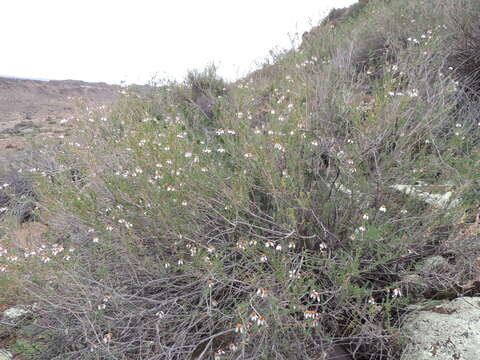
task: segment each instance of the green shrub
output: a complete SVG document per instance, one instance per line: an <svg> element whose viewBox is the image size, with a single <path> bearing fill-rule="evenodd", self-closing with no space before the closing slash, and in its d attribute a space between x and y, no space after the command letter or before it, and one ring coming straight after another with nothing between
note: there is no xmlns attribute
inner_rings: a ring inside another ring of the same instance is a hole
<svg viewBox="0 0 480 360"><path fill-rule="evenodd" d="M131 96L109 115L99 113L97 121L78 123L77 135L59 148L47 147L43 155L53 158L53 167L27 172L35 179L40 203L50 217L50 241L63 249L47 247L41 255L28 257L23 265L42 269L18 279L24 288L42 304L40 316L63 336L62 344L54 346L58 359L168 359L211 358L224 349L223 358L268 359L308 359L336 344L360 359L395 359L401 352L396 333L407 305L418 300L402 280L424 257L447 252L447 234L467 209L472 207L478 188L478 130L473 131L474 102L460 102L452 74L444 73L444 60L452 48L452 34L443 27L451 15L447 7L438 7L434 1L408 1L372 2L332 31L328 26L319 30L322 37L305 49L283 53L274 64L234 84L224 84L209 67L204 73L190 73L185 84L166 84L154 90L147 100ZM432 186L452 186L464 204L439 209L394 190L393 186L427 183ZM472 265L439 275L434 286L456 292L474 274ZM190 96L221 96L228 87L229 101L217 103L211 117L183 101ZM75 168L82 181L71 175Z"/></svg>

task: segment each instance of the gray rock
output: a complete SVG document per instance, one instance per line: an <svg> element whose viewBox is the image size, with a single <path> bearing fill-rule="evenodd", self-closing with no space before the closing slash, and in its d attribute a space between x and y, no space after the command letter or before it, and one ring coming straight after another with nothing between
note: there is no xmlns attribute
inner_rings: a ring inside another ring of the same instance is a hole
<svg viewBox="0 0 480 360"><path fill-rule="evenodd" d="M427 273L444 273L450 270L451 266L446 259L441 256L432 256L422 261L418 268L420 272Z"/></svg>
<svg viewBox="0 0 480 360"><path fill-rule="evenodd" d="M457 206L461 203L460 199L456 198L452 191L446 191L451 185L438 186L436 190L440 190L440 192L430 192L430 187L426 184L414 185L396 184L389 187L411 196L415 198L423 201L429 204L438 208L453 208ZM443 191L440 189L443 187ZM428 189L429 191L425 191Z"/></svg>
<svg viewBox="0 0 480 360"><path fill-rule="evenodd" d="M416 297L420 297L427 293L431 288L430 284L423 278L420 275L412 273L413 274L406 274L401 277L402 288L405 289L407 294Z"/></svg>
<svg viewBox="0 0 480 360"><path fill-rule="evenodd" d="M4 319L10 322L19 320L21 318L26 315L30 313L29 311L23 308L19 307L13 307L4 311L3 314Z"/></svg>
<svg viewBox="0 0 480 360"><path fill-rule="evenodd" d="M13 359L13 355L8 351L3 349L0 349L0 360L9 360Z"/></svg>
<svg viewBox="0 0 480 360"><path fill-rule="evenodd" d="M1 314L0 319L0 338L6 337L11 335L15 332L18 327L23 325L31 313L32 312L22 307L13 307L6 310Z"/></svg>
<svg viewBox="0 0 480 360"><path fill-rule="evenodd" d="M426 305L418 308L407 317L402 328L402 333L409 339L401 360L425 360L433 358L437 360L478 360L480 352L480 297L464 297L449 301L440 302L435 305Z"/></svg>

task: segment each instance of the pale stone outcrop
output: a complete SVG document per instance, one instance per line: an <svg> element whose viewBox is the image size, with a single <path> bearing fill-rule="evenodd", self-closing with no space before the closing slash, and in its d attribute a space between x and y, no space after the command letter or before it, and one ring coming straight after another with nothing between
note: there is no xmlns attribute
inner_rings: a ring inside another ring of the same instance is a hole
<svg viewBox="0 0 480 360"><path fill-rule="evenodd" d="M8 309L3 312L3 315L6 320L13 321L17 320L25 315L26 315L30 312L29 311L23 308L19 307L13 307Z"/></svg>
<svg viewBox="0 0 480 360"><path fill-rule="evenodd" d="M444 301L418 307L407 317L402 328L402 333L409 339L401 360L425 360L429 359L444 360L478 360L480 356L480 297L463 297L448 301Z"/></svg>
<svg viewBox="0 0 480 360"><path fill-rule="evenodd" d="M428 186L420 185L415 185L395 184L390 187L394 189L418 199L424 201L430 205L435 206L441 208L452 208L456 206L460 203L459 199L454 199L454 193L451 191L435 192L427 191Z"/></svg>
<svg viewBox="0 0 480 360"><path fill-rule="evenodd" d="M8 351L6 350L0 349L0 360L12 360L13 358L12 354Z"/></svg>

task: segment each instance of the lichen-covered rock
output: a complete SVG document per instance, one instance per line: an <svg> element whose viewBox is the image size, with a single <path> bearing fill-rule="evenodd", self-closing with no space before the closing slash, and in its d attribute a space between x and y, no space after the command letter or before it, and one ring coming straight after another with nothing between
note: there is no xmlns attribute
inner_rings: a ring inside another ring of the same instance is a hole
<svg viewBox="0 0 480 360"><path fill-rule="evenodd" d="M433 305L428 305L420 307L408 316L402 328L403 334L409 338L402 360L424 360L428 359L445 360L478 360L480 356L480 297L463 297Z"/></svg>
<svg viewBox="0 0 480 360"><path fill-rule="evenodd" d="M3 314L4 319L10 321L15 321L21 318L29 313L29 311L23 308L19 307L13 307L4 311Z"/></svg>
<svg viewBox="0 0 480 360"><path fill-rule="evenodd" d="M417 298L422 296L426 293L431 290L430 284L418 274L406 274L401 277L401 281L402 289L405 289L407 295L412 296Z"/></svg>
<svg viewBox="0 0 480 360"><path fill-rule="evenodd" d="M460 200L454 196L454 192L445 190L449 188L449 185L444 186L445 189L435 189L441 192L430 192L431 187L427 186L424 184L417 185L395 184L390 187L394 189L418 199L423 201L433 206L440 208L452 208L457 206L460 204ZM425 191L428 189L429 191Z"/></svg>
<svg viewBox="0 0 480 360"><path fill-rule="evenodd" d="M425 273L444 273L452 269L451 268L451 267L447 260L441 256L432 256L422 261L419 267L420 272Z"/></svg>
<svg viewBox="0 0 480 360"><path fill-rule="evenodd" d="M13 359L13 355L8 351L3 349L0 349L0 360L11 360Z"/></svg>
<svg viewBox="0 0 480 360"><path fill-rule="evenodd" d="M6 310L0 314L0 338L10 336L15 330L19 325L23 324L25 320L31 312L25 308L19 307L13 307Z"/></svg>

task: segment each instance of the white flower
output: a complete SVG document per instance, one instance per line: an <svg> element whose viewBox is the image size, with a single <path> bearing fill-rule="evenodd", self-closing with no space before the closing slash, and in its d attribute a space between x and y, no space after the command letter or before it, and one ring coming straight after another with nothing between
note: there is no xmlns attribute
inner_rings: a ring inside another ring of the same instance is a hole
<svg viewBox="0 0 480 360"><path fill-rule="evenodd" d="M309 293L309 298L316 300L318 302L320 302L320 294L315 290L311 290Z"/></svg>
<svg viewBox="0 0 480 360"><path fill-rule="evenodd" d="M277 143L274 145L274 148L283 152L285 152L285 150L283 146L281 144Z"/></svg>
<svg viewBox="0 0 480 360"><path fill-rule="evenodd" d="M305 309L304 314L305 319L311 319L309 318L313 319L317 317L317 312L313 310L306 310Z"/></svg>
<svg viewBox="0 0 480 360"><path fill-rule="evenodd" d="M393 291L392 297L394 298L403 296L402 295L402 293L400 288L397 288L393 290Z"/></svg>
<svg viewBox="0 0 480 360"><path fill-rule="evenodd" d="M412 97L410 98L418 97L418 90L416 89L411 89L413 90L408 90L407 92L408 96Z"/></svg>
<svg viewBox="0 0 480 360"><path fill-rule="evenodd" d="M263 326L266 325L266 321L264 317L263 316L259 316L261 317L258 317L257 321L257 325L259 326Z"/></svg>
<svg viewBox="0 0 480 360"><path fill-rule="evenodd" d="M241 323L237 323L239 324L236 324L235 331L237 333L243 334L245 330L243 325Z"/></svg>
<svg viewBox="0 0 480 360"><path fill-rule="evenodd" d="M369 220L369 216L368 213L366 213L363 215L363 219L365 220Z"/></svg>
<svg viewBox="0 0 480 360"><path fill-rule="evenodd" d="M382 205L379 209L380 212L384 212L385 213L387 209L386 208L386 207Z"/></svg>
<svg viewBox="0 0 480 360"><path fill-rule="evenodd" d="M268 291L263 288L258 288L256 294L261 297L263 298L267 297L269 293L268 292Z"/></svg>
<svg viewBox="0 0 480 360"><path fill-rule="evenodd" d="M107 333L103 338L103 342L106 344L111 341L112 337L112 333Z"/></svg>

